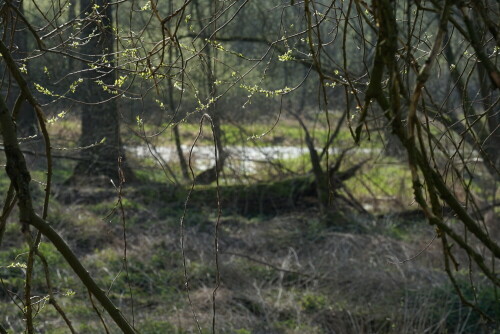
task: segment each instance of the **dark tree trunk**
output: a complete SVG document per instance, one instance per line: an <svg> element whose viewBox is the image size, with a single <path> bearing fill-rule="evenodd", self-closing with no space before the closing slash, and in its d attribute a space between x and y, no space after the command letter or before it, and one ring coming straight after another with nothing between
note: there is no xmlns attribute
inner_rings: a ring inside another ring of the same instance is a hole
<svg viewBox="0 0 500 334"><path fill-rule="evenodd" d="M74 171L73 179L101 176L112 179L115 183L120 182L119 167L128 181L133 180L133 173L125 163L125 155L120 138L120 121L117 106L117 102L112 92L115 79L113 50L112 17L112 10L107 0L81 0L81 12L93 13L91 17L87 17L86 26L83 31L85 38L89 38L83 47L82 53L86 54L94 70L89 73L86 78L81 98L84 103L82 107L81 123L82 127L81 131L80 145L85 148L81 152L82 161L77 164Z"/></svg>
<svg viewBox="0 0 500 334"><path fill-rule="evenodd" d="M495 106L493 102L500 96L492 88L490 79L486 70L481 63L477 63L477 69L480 87L481 100L483 105L483 110L487 112L486 125L479 134L483 149L487 167L491 175L496 178L497 181L500 180L500 150L500 121L499 108Z"/></svg>
<svg viewBox="0 0 500 334"><path fill-rule="evenodd" d="M175 143L176 148L182 173L184 179L189 181L189 174L188 165L184 156L180 136L178 123L173 126L173 131ZM174 98L174 85L172 81L172 77L168 75L167 83L168 81L168 104L171 111L177 112L177 109L175 105ZM169 56L169 61L174 63L174 48L169 48L168 52ZM173 13L173 5L171 0L170 5L170 9ZM172 121L177 122L177 120L175 119ZM178 115L174 115L176 119Z"/></svg>
<svg viewBox="0 0 500 334"><path fill-rule="evenodd" d="M208 184L214 182L223 169L227 154L224 149L223 140L223 132L221 128L221 112L218 107L216 99L217 95L216 76L216 49L212 49L214 44L210 43L204 49L204 54L201 58L203 63L206 76L207 94L207 101L210 101L208 106L207 113L212 120L214 141L217 149L217 154L216 165L202 172L194 179L203 184ZM204 4L199 1L194 1L195 9L199 24L200 29L205 32L201 36L204 43L209 38L212 42L216 39L217 23L217 14L219 9L216 2L210 2L210 8L209 19L204 18L200 7ZM206 30L204 26L205 21L207 25Z"/></svg>
<svg viewBox="0 0 500 334"><path fill-rule="evenodd" d="M216 98L217 98L216 73L216 66L217 50L215 47L212 51L212 43L206 48L207 58L207 73L209 96L210 101L214 101L210 105L208 112L212 119L215 143L217 147L217 161L218 173L221 172L224 167L226 156L222 140L223 133L221 127L221 110L218 109ZM217 23L218 7L216 0L211 4L211 19L212 23L210 25L210 39L216 40Z"/></svg>
<svg viewBox="0 0 500 334"><path fill-rule="evenodd" d="M189 180L189 176L188 165L184 156L180 139L180 135L179 131L178 124L177 124L173 126L174 138L180 165L183 177L185 180Z"/></svg>
<svg viewBox="0 0 500 334"><path fill-rule="evenodd" d="M20 89L16 81L11 79L7 88L8 92L6 102L9 109L14 111L14 117L16 121L17 129L18 134L22 137L35 136L38 132L37 120L33 108L23 99L15 110L14 107L19 96ZM18 61L19 67L25 67L29 74L29 64L23 61L27 57L28 45L28 36L27 29L24 23L12 9L5 17L7 18L5 36L5 43L9 48L14 59ZM18 8L20 13L24 13L22 0L13 0L12 5ZM29 80L29 75L25 77Z"/></svg>

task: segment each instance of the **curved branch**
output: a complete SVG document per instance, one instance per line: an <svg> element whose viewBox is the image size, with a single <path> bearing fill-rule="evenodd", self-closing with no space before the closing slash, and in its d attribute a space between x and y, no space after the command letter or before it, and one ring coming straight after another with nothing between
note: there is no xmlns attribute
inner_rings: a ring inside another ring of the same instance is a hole
<svg viewBox="0 0 500 334"><path fill-rule="evenodd" d="M71 249L56 231L43 219L36 214L33 208L31 195L29 185L31 178L25 160L18 143L14 124L4 99L0 97L0 132L3 138L7 162L6 171L17 193L19 209L19 216L23 231L27 231L30 225L34 227L51 241L72 268L81 281L98 300L114 321L124 333L131 334L137 333L134 329L128 322L117 307L113 304L104 291L100 289L89 273L83 266Z"/></svg>

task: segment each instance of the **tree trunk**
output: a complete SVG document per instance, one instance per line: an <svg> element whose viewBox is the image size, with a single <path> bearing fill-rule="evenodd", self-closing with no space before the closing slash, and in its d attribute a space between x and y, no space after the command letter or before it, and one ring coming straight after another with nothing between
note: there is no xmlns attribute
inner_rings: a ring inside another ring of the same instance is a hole
<svg viewBox="0 0 500 334"><path fill-rule="evenodd" d="M189 181L189 174L188 165L184 156L184 155L181 143L179 129L178 124L176 119L172 120L177 123L173 127L174 139L177 152L182 173L184 179ZM172 77L168 75L167 83L168 81L168 103L169 107L172 112L177 112L176 107L174 101L174 85L172 81ZM170 47L168 51L169 53L169 61L172 62L174 61L174 53L173 55L174 48ZM170 3L170 10L173 11L172 1Z"/></svg>
<svg viewBox="0 0 500 334"><path fill-rule="evenodd" d="M9 109L13 111L16 122L18 134L22 137L35 136L38 132L37 120L33 108L24 99L17 101L21 91L16 81L12 79L9 82L8 92L6 102ZM29 64L22 61L27 57L28 45L28 36L27 29L24 23L13 10L7 12L6 32L5 36L6 38L5 43L9 48L14 59L18 61L19 67L25 68L29 72ZM17 7L20 13L24 14L23 4L22 0L15 0L11 2L13 6ZM14 110L15 102L19 103ZM25 77L29 80L29 75Z"/></svg>
<svg viewBox="0 0 500 334"><path fill-rule="evenodd" d="M184 156L182 145L180 139L180 135L178 125L177 123L173 128L174 136L175 143L178 156L181 169L183 177L185 180L189 180L189 176L188 165Z"/></svg>
<svg viewBox="0 0 500 334"><path fill-rule="evenodd" d="M72 179L86 179L90 176L103 176L112 180L116 183L123 181L119 175L123 175L129 181L134 178L132 171L125 163L125 156L120 137L120 121L116 101L112 92L115 79L113 50L112 15L112 10L107 0L81 0L81 12L92 12L91 16L87 17L86 26L83 30L84 38L89 38L82 51L90 62L93 69L88 75L83 86L84 91L81 97L84 104L82 108L80 145L84 148L81 152L82 159L75 168ZM120 168L123 174L119 173Z"/></svg>
<svg viewBox="0 0 500 334"><path fill-rule="evenodd" d="M217 99L216 72L216 53L217 49L213 48L213 56L212 53L213 41L216 39L217 23L218 8L216 0L212 4L213 7L211 15L211 21L210 38L212 42L207 48L207 69L209 96L210 101L214 101L210 105L209 110L209 114L212 118L215 143L217 147L217 165L218 169L217 172L221 172L224 166L226 155L222 141L221 117L221 113L217 105L216 97Z"/></svg>
<svg viewBox="0 0 500 334"><path fill-rule="evenodd" d="M207 99L209 103L207 111L212 121L214 138L217 149L217 153L216 166L204 171L195 178L199 183L208 184L215 181L217 176L223 169L227 155L224 149L222 139L223 133L221 127L221 113L217 106L216 65L216 49L212 50L214 40L216 39L215 34L217 30L217 17L218 7L216 2L213 2L210 7L211 12L209 16L209 22L207 28L208 33L201 34L204 43L209 38L211 42L205 47L205 55L202 56L201 59L205 68L207 83ZM201 30L206 29L203 25L204 18L202 17L199 1L195 1L194 4Z"/></svg>
<svg viewBox="0 0 500 334"><path fill-rule="evenodd" d="M483 106L483 110L487 112L485 132L484 130L480 133L480 137L485 158L485 165L490 172L490 173L498 182L500 179L500 154L499 150L500 144L500 121L499 108L493 105L492 101L495 101L498 96L492 88L491 86L491 82L485 69L481 63L477 63L477 67L480 89L481 99Z"/></svg>

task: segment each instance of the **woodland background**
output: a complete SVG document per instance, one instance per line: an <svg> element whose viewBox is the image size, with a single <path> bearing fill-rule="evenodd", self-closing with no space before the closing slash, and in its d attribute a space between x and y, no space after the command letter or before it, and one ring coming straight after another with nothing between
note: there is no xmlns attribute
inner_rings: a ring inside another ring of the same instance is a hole
<svg viewBox="0 0 500 334"><path fill-rule="evenodd" d="M217 1L179 0L4 0L0 2L0 123L3 175L0 179L2 207L0 218L0 333L497 333L500 305L498 296L500 125L499 98L500 2L492 0L467 1L313 0L296 1L230 0Z"/></svg>

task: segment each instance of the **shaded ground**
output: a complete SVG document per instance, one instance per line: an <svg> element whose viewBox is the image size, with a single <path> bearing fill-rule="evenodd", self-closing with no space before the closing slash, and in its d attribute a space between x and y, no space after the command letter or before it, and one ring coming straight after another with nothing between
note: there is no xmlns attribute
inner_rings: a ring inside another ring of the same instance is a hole
<svg viewBox="0 0 500 334"><path fill-rule="evenodd" d="M327 218L321 217L312 204L304 204L280 213L244 215L231 208L228 201L219 222L219 263L220 285L216 293L215 327L217 333L485 333L490 329L478 325L478 316L460 305L443 272L438 241L430 243L435 234L425 222L411 217L386 216L378 219L353 213L340 207ZM57 190L49 219L74 248L102 287L108 287L110 295L142 333L196 333L198 324L203 333L211 332L213 317L213 295L218 274L214 250L215 227L217 220L216 201L206 188L200 193L205 195L190 203L184 221L184 251L180 246L180 227L185 191L151 185L147 187L125 188L119 209L116 189L89 187ZM100 333L105 331L83 288L51 245L43 242L41 248L49 261L57 298L80 333ZM23 270L21 265L5 268L5 264L25 263L26 257L17 225L10 223L0 256L4 289L0 290L0 321L15 332L22 331L21 302L16 293L22 291ZM40 333L67 333L68 329L43 297L47 294L42 271L39 267L35 277L36 292L39 309L35 324ZM127 267L124 266L124 225L127 238ZM184 261L189 282L189 299L185 287ZM110 332L118 332L104 314ZM235 196L234 192L223 191L222 196ZM401 262L423 251L420 255L411 261Z"/></svg>

